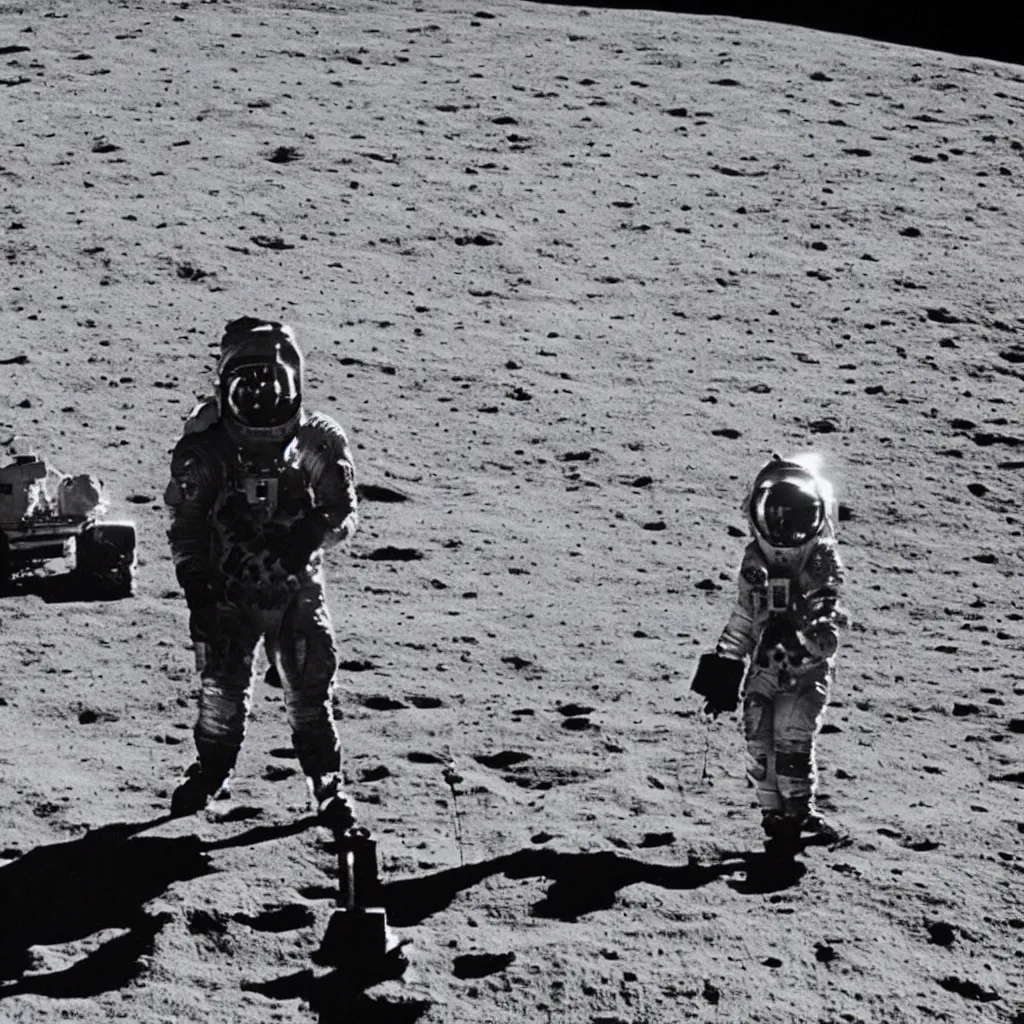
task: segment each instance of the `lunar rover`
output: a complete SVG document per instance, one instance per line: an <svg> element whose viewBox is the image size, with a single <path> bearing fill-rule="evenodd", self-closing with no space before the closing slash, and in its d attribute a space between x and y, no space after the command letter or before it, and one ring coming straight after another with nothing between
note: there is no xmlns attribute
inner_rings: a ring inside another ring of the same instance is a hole
<svg viewBox="0 0 1024 1024"><path fill-rule="evenodd" d="M101 484L90 474L62 475L33 454L15 456L14 461L0 469L0 589L5 589L14 573L61 557L71 566L77 590L85 597L120 598L132 595L134 581L136 538L134 523L128 522L99 522L105 508Z"/></svg>

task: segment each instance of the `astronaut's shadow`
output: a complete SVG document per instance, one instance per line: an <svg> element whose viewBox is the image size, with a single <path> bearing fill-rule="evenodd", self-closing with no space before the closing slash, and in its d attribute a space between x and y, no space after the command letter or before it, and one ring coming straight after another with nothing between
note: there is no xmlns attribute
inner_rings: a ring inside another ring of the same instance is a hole
<svg viewBox="0 0 1024 1024"><path fill-rule="evenodd" d="M217 870L210 862L211 852L231 846L245 846L303 831L316 822L312 815L281 826L260 826L228 839L207 843L192 835L175 838L145 837L139 834L170 819L167 815L147 822L111 824L91 831L72 841L37 847L0 868L0 999L30 992L56 998L85 998L124 986L142 971L142 957L152 952L154 940L167 919L147 912L145 904L165 891L174 882L194 879ZM79 941L106 929L127 929L126 933L108 941L66 970L24 976L33 967L29 948Z"/></svg>
<svg viewBox="0 0 1024 1024"><path fill-rule="evenodd" d="M672 889L693 889L745 868L743 857L706 865L692 860L682 865L651 865L614 852L568 853L528 848L481 862L468 864L427 875L386 882L381 886L381 898L391 928L411 927L444 910L461 893L491 877L502 874L510 878L543 878L551 883L544 897L530 909L533 915L572 922L589 913L614 906L617 893L626 886L644 881ZM401 971L390 973L386 962L377 973L353 972L340 965L323 975L308 969L265 982L242 986L274 999L303 999L317 1015L318 1024L338 1024L357 1019L365 1024L412 1024L428 1009L429 1003L404 996L392 1003L385 994L373 995L374 984L388 976L400 976Z"/></svg>
<svg viewBox="0 0 1024 1024"><path fill-rule="evenodd" d="M530 910L534 916L572 922L591 912L613 908L618 893L629 885L645 883L672 890L696 889L724 876L740 876L729 883L739 892L758 893L777 891L795 884L806 870L794 856L780 856L767 852L739 852L722 854L718 859L705 864L692 856L683 864L652 864L612 851L576 853L528 848L484 862L445 870L428 876L395 881L382 886L389 922L396 927L415 925L448 906L458 893L488 877L502 873L510 878L542 877L551 883L545 895Z"/></svg>
<svg viewBox="0 0 1024 1024"><path fill-rule="evenodd" d="M381 896L391 928L414 926L448 907L459 894L499 873L511 878L543 878L551 883L544 897L530 909L534 916L574 922L586 914L613 907L619 890L633 884L646 883L674 890L696 889L724 876L742 876L729 881L731 886L742 893L774 892L797 883L805 868L795 859L796 849L782 856L778 852L726 853L707 865L691 857L685 864L650 864L610 851L591 853L567 853L529 848L480 862L447 869L428 875L387 882L381 886ZM401 976L401 959L390 956L372 973L354 973L343 965L321 975L310 968L264 982L244 983L242 987L275 999L303 999L317 1015L318 1024L339 1024L356 1019L365 1024L412 1024L426 1012L430 1002L404 996L392 1003L386 993L374 996L371 990L382 979Z"/></svg>
<svg viewBox="0 0 1024 1024"><path fill-rule="evenodd" d="M95 602L115 600L119 597L98 589L93 581L88 580L72 569L70 570L39 573L28 570L17 572L7 579L0 581L0 599L29 595L36 596L48 604L57 604L75 602Z"/></svg>

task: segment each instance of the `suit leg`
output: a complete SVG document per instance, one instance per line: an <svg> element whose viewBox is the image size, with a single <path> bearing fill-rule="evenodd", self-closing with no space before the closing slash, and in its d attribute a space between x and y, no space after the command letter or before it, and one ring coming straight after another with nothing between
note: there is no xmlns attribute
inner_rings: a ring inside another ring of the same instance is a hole
<svg viewBox="0 0 1024 1024"><path fill-rule="evenodd" d="M340 747L332 713L331 696L337 664L334 632L322 587L316 584L300 592L286 611L276 635L267 635L267 654L282 680L287 712L295 750L304 773L315 783L326 777L337 777L340 771Z"/></svg>
<svg viewBox="0 0 1024 1024"><path fill-rule="evenodd" d="M206 777L223 782L234 767L245 733L245 727L251 703L253 656L260 634L259 626L245 610L237 606L225 605L218 608L218 635L210 645L201 678L199 713L194 732L199 762Z"/></svg>
<svg viewBox="0 0 1024 1024"><path fill-rule="evenodd" d="M780 695L776 704L775 727L775 747L778 784L786 817L803 822L812 811L817 779L815 760L815 737L820 727L828 695L831 673L826 665L799 679L798 685L792 690Z"/></svg>
<svg viewBox="0 0 1024 1024"><path fill-rule="evenodd" d="M781 801L777 786L773 736L775 715L773 698L774 682L769 674L756 669L750 676L743 701L743 726L747 752L746 770L748 778L755 787L758 802L763 812L773 812L781 809Z"/></svg>

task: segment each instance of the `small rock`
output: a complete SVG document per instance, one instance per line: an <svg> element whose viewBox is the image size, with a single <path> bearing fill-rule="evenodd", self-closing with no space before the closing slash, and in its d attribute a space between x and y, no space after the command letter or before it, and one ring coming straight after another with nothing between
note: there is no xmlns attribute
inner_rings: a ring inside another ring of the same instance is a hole
<svg viewBox="0 0 1024 1024"><path fill-rule="evenodd" d="M420 764L441 764L445 763L445 758L439 755L433 754L428 752L412 751L407 754L407 757L410 762Z"/></svg>
<svg viewBox="0 0 1024 1024"><path fill-rule="evenodd" d="M424 558L423 552L415 548L397 547L389 545L376 549L367 556L368 560L379 561L407 561L420 560Z"/></svg>
<svg viewBox="0 0 1024 1024"><path fill-rule="evenodd" d="M468 979L481 978L504 970L515 961L515 952L510 952L495 954L486 953L461 955L454 959L453 972L456 977L462 979Z"/></svg>
<svg viewBox="0 0 1024 1024"><path fill-rule="evenodd" d="M640 848L653 848L671 845L676 839L675 835L669 830L664 832L647 832L641 840L639 844Z"/></svg>
<svg viewBox="0 0 1024 1024"><path fill-rule="evenodd" d="M299 150L291 146L278 146L267 159L273 163L289 163L301 159L301 154Z"/></svg>
<svg viewBox="0 0 1024 1024"><path fill-rule="evenodd" d="M703 983L702 992L702 996L710 1005L717 1005L721 997L721 992L719 988L705 978Z"/></svg>
<svg viewBox="0 0 1024 1024"><path fill-rule="evenodd" d="M260 247L275 250L285 250L294 249L296 245L286 243L283 238L270 236L258 235L251 237L251 241Z"/></svg>
<svg viewBox="0 0 1024 1024"><path fill-rule="evenodd" d="M929 934L929 941L934 944L946 947L950 946L955 942L956 936L956 931L954 926L942 921L936 921L925 925Z"/></svg>
<svg viewBox="0 0 1024 1024"><path fill-rule="evenodd" d="M957 717L963 717L979 713L980 709L978 705L967 702L954 702L952 710L952 714Z"/></svg>
<svg viewBox="0 0 1024 1024"><path fill-rule="evenodd" d="M376 664L367 659L352 659L339 662L338 667L341 671L356 672L368 671L376 668Z"/></svg>
<svg viewBox="0 0 1024 1024"><path fill-rule="evenodd" d="M475 755L474 760L488 768L497 769L504 769L531 760L532 755L520 751L505 750L490 754Z"/></svg>
<svg viewBox="0 0 1024 1024"><path fill-rule="evenodd" d="M510 665L517 670L520 670L531 665L533 663L529 660L516 655L508 655L501 658L502 662Z"/></svg>
<svg viewBox="0 0 1024 1024"><path fill-rule="evenodd" d="M593 713L595 708L585 705L574 703L569 703L557 706L556 710L564 716L569 717L585 715Z"/></svg>
<svg viewBox="0 0 1024 1024"><path fill-rule="evenodd" d="M402 701L385 695L374 695L364 699L362 705L370 710L383 711L401 710L408 708L408 705Z"/></svg>
<svg viewBox="0 0 1024 1024"><path fill-rule="evenodd" d="M563 728L570 731L585 731L596 727L588 717L571 717L565 719L562 723Z"/></svg>
<svg viewBox="0 0 1024 1024"><path fill-rule="evenodd" d="M965 999L980 1002L998 1001L1000 997L994 990L985 989L974 981L953 976L947 976L939 981L939 985L944 989L959 995Z"/></svg>
<svg viewBox="0 0 1024 1024"><path fill-rule="evenodd" d="M422 695L415 695L408 698L410 702L415 708L425 710L436 709L444 706L444 702L440 698Z"/></svg>
<svg viewBox="0 0 1024 1024"><path fill-rule="evenodd" d="M373 502L386 503L400 503L410 500L409 496L394 488L377 484L357 484L357 494L360 499Z"/></svg>

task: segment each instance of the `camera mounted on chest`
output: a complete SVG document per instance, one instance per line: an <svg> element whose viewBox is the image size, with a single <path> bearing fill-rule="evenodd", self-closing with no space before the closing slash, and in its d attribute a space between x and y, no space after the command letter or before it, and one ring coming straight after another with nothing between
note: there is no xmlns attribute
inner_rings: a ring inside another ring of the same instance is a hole
<svg viewBox="0 0 1024 1024"><path fill-rule="evenodd" d="M312 503L302 472L294 458L294 449L291 445L282 452L239 450L230 469L229 484L239 500L243 500L251 517L258 522L265 522L273 518L289 518L302 514Z"/></svg>
<svg viewBox="0 0 1024 1024"><path fill-rule="evenodd" d="M751 590L755 613L766 613L770 616L786 615L794 611L795 590L792 579L788 575L770 574L767 568L758 565L748 566L742 573Z"/></svg>
<svg viewBox="0 0 1024 1024"><path fill-rule="evenodd" d="M249 508L258 518L269 519L277 509L279 500L281 479L284 468L283 460L275 460L263 458L248 458L240 452L232 479L236 490L243 495Z"/></svg>

